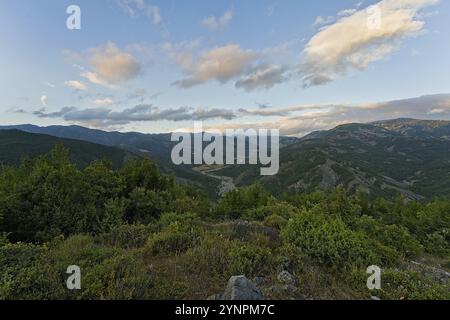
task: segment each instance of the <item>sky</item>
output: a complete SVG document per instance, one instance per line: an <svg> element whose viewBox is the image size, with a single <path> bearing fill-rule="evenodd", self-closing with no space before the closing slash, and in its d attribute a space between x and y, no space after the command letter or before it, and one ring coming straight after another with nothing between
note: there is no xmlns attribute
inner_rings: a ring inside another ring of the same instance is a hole
<svg viewBox="0 0 450 320"><path fill-rule="evenodd" d="M348 122L365 122L402 117L450 120L450 1L438 0L321 0L309 1L287 0L249 0L243 1L183 0L39 0L0 0L0 101L1 125L30 123L38 125L79 125L106 130L135 131L149 133L189 130L195 121L203 121L205 128L279 128L283 134L300 136L312 131L326 129ZM80 9L80 17L66 10L74 4ZM67 28L67 19L72 23L80 21L80 29Z"/></svg>

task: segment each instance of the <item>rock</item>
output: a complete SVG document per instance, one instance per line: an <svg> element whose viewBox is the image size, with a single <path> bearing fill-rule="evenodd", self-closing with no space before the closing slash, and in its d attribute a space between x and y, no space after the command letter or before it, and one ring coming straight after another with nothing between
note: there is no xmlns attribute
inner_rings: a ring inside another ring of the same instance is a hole
<svg viewBox="0 0 450 320"><path fill-rule="evenodd" d="M380 301L381 299L380 298L375 296L371 296L371 300Z"/></svg>
<svg viewBox="0 0 450 320"><path fill-rule="evenodd" d="M282 272L278 274L278 281L284 284L294 286L296 283L297 282L295 277L293 275L286 271L282 271Z"/></svg>
<svg viewBox="0 0 450 320"><path fill-rule="evenodd" d="M289 299L304 300L307 298L306 297L300 294L298 288L292 285L276 285L271 287L268 289L268 293L272 299L273 298L280 299L278 298Z"/></svg>
<svg viewBox="0 0 450 320"><path fill-rule="evenodd" d="M262 277L256 277L253 279L253 283L257 286L261 286L264 282L266 280Z"/></svg>
<svg viewBox="0 0 450 320"><path fill-rule="evenodd" d="M223 300L263 300L264 298L260 290L256 286L256 285L244 276L232 276L229 281L227 287L223 296Z"/></svg>
<svg viewBox="0 0 450 320"><path fill-rule="evenodd" d="M213 295L208 297L207 300L213 301L218 300L223 300L223 295L221 294L215 294Z"/></svg>

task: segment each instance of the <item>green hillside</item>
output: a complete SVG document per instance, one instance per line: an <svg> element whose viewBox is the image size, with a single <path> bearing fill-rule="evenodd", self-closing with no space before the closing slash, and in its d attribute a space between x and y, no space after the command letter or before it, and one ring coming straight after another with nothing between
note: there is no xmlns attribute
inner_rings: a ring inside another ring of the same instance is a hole
<svg viewBox="0 0 450 320"><path fill-rule="evenodd" d="M112 147L104 146L83 141L60 138L52 136L40 134L34 134L16 130L0 130L0 163L3 165L18 165L23 157L36 157L48 153L55 145L62 144L69 150L71 161L81 168L85 167L94 160L105 159L111 160L115 168L123 165L126 160L137 156L127 151Z"/></svg>
<svg viewBox="0 0 450 320"><path fill-rule="evenodd" d="M4 168L0 173L0 300L118 300L201 299L227 300L231 299L228 288L238 285L236 278L245 284L237 300L248 298L293 300L348 299L417 300L427 299L450 300L450 232L450 201L442 199L424 202L378 199L371 201L362 194L350 196L341 190L275 197L258 185L231 191L214 204L191 188L177 184L173 176L160 174L155 164L147 159L135 159L115 171L106 161L95 161L82 171L70 162L64 149L56 148L47 156L25 161L21 166ZM371 291L367 287L367 268L374 265L382 269L382 289ZM74 265L80 267L82 283L79 290L67 290L67 268Z"/></svg>
<svg viewBox="0 0 450 320"><path fill-rule="evenodd" d="M280 174L270 177L260 177L258 167L229 167L215 174L233 177L237 185L248 185L258 181L275 193L294 192L310 192L316 190L326 190L341 186L351 194L359 190L366 192L373 196L395 197L399 194L407 198L416 200L450 195L450 142L437 132L444 133L442 125L433 131L429 129L433 123L423 121L421 125L427 125L427 129L418 127L417 122L414 122L415 132L430 132L426 137L422 134L412 135L413 129L408 130L405 123L401 130L392 130L396 123L391 120L390 125L354 124L343 125L331 130L314 133L306 137L299 142L280 149Z"/></svg>

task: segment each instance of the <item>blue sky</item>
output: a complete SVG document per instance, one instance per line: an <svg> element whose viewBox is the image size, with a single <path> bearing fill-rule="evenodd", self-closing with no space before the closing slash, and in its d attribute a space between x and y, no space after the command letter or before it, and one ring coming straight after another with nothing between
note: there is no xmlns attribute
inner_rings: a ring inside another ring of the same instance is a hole
<svg viewBox="0 0 450 320"><path fill-rule="evenodd" d="M403 116L426 118L450 119L450 40L450 5L449 1L425 0L341 1L329 0L307 1L290 0L202 1L163 0L33 1L2 1L0 13L0 85L2 89L0 109L3 124L33 123L39 125L76 124L110 130L160 132L192 127L192 120L203 120L206 127L278 127L286 134L301 134L351 121L369 121ZM66 25L66 8L74 3L81 8L81 30L67 30ZM369 21L380 22L370 30ZM367 11L368 6L379 11Z"/></svg>

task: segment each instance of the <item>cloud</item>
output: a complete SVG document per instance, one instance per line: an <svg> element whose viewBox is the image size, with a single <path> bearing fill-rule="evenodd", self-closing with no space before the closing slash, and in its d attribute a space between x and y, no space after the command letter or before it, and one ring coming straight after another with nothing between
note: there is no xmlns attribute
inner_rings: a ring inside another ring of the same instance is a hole
<svg viewBox="0 0 450 320"><path fill-rule="evenodd" d="M434 95L429 95L413 98L355 105L334 104L330 105L302 105L283 108L275 108L260 110L240 110L241 113L247 112L247 114L271 117L279 115L279 119L273 119L269 122L264 122L249 124L245 126L256 128L279 128L284 135L292 135L301 136L316 130L327 130L342 124L351 123L365 123L383 120L398 118L433 119L437 118L450 120L450 94L438 94ZM239 127L239 123L234 126Z"/></svg>
<svg viewBox="0 0 450 320"><path fill-rule="evenodd" d="M47 103L48 101L48 97L46 95L42 95L40 98L41 105L45 107L49 106L48 105Z"/></svg>
<svg viewBox="0 0 450 320"><path fill-rule="evenodd" d="M405 38L417 35L424 29L425 22L421 20L419 14L421 9L427 6L435 4L439 0L383 0L370 8L378 8L381 20L379 26L371 23L371 19L377 19L377 10L358 10L353 13L349 10L334 23L323 28L313 36L306 46L302 54L303 58L299 70L302 76L304 85L309 86L321 85L330 82L351 72L365 70L371 63L384 58L397 48L400 41Z"/></svg>
<svg viewBox="0 0 450 320"><path fill-rule="evenodd" d="M229 24L232 19L234 15L233 11L229 10L224 13L221 17L210 16L202 20L202 25L209 29L209 30L214 32L220 30L224 28Z"/></svg>
<svg viewBox="0 0 450 320"><path fill-rule="evenodd" d="M43 109L33 112L33 115L37 116L41 118L59 118L65 115L66 114L76 110L76 108L74 107L65 107L60 110L61 111L47 113L46 114L45 109Z"/></svg>
<svg viewBox="0 0 450 320"><path fill-rule="evenodd" d="M80 109L73 107L67 107L55 112L46 112L45 108L32 113L41 118L61 118L66 121L107 128L111 126L122 125L138 122L170 121L174 122L189 121L224 120L226 122L213 125L215 129L231 128L267 128L280 129L283 135L290 135L301 136L316 130L326 130L342 124L351 123L364 123L389 119L400 118L433 119L445 119L450 120L450 94L437 94L413 98L381 102L358 104L309 104L284 107L267 107L252 109L241 108L237 111L224 108L181 107L173 108L162 108L149 104L142 104L120 111L115 111L107 107L100 107L84 109Z"/></svg>
<svg viewBox="0 0 450 320"><path fill-rule="evenodd" d="M60 111L48 113L42 110L32 113L41 118L61 118L67 121L82 123L94 124L97 126L107 127L113 125L123 125L135 122L171 121L175 122L184 121L201 121L211 119L218 119L229 120L237 117L234 113L226 109L214 108L196 108L188 107L168 108L162 109L156 106L149 104L142 104L134 107L126 109L122 111L114 111L110 108L102 107L82 109L71 107L62 108Z"/></svg>
<svg viewBox="0 0 450 320"><path fill-rule="evenodd" d="M225 83L234 78L246 73L258 55L256 53L249 50L243 50L239 45L233 44L221 47L218 47L202 53L195 62L192 56L178 56L178 64L189 77L174 83L181 88L189 88L213 80L217 81L221 83Z"/></svg>
<svg viewBox="0 0 450 320"><path fill-rule="evenodd" d="M108 98L104 98L102 99L97 99L94 101L95 105L100 106L109 106L115 103L114 102L112 99Z"/></svg>
<svg viewBox="0 0 450 320"><path fill-rule="evenodd" d="M56 87L53 83L46 81L48 82L44 82L44 85L50 88L55 88Z"/></svg>
<svg viewBox="0 0 450 320"><path fill-rule="evenodd" d="M352 8L350 9L345 9L338 12L338 16L340 17L344 17L353 15L357 10L357 9Z"/></svg>
<svg viewBox="0 0 450 320"><path fill-rule="evenodd" d="M84 83L79 81L73 80L68 81L64 82L64 85L68 87L72 88L76 90L82 91L86 91L88 90L88 86Z"/></svg>
<svg viewBox="0 0 450 320"><path fill-rule="evenodd" d="M80 74L82 75L81 76L89 81L94 84L100 85L111 89L116 89L117 87L118 86L109 83L105 80L100 77L97 73L91 72L84 72Z"/></svg>
<svg viewBox="0 0 450 320"><path fill-rule="evenodd" d="M94 72L86 72L81 75L93 83L105 86L112 87L116 86L122 83L133 79L139 75L141 71L141 65L131 54L121 51L114 43L110 42L104 46L91 49L88 61Z"/></svg>
<svg viewBox="0 0 450 320"><path fill-rule="evenodd" d="M236 88L242 88L247 91L251 91L260 88L270 89L277 84L281 83L287 80L286 74L286 68L277 65L261 65L248 75L245 76L239 80L235 84Z"/></svg>
<svg viewBox="0 0 450 320"><path fill-rule="evenodd" d="M139 76L142 70L142 64L131 54L118 48L114 42L109 42L104 45L97 47L91 48L82 53L74 52L67 50L62 51L65 61L77 69L82 77L94 84L103 86L112 89L116 89L122 84ZM81 87L72 81L65 84L70 86Z"/></svg>
<svg viewBox="0 0 450 320"><path fill-rule="evenodd" d="M153 24L157 25L162 22L162 18L159 7L155 5L150 4L145 0L117 0L117 2L122 9L131 17L136 17L142 14L151 20Z"/></svg>
<svg viewBox="0 0 450 320"><path fill-rule="evenodd" d="M322 27L326 25L330 24L336 21L336 18L332 16L322 17L324 16L318 16L313 24L313 27Z"/></svg>
<svg viewBox="0 0 450 320"><path fill-rule="evenodd" d="M181 88L187 89L211 81L215 81L224 84L230 81L235 81L235 87L250 91L258 89L269 89L278 84L290 79L293 72L288 75L288 70L296 70L295 66L284 65L280 65L280 61L284 60L289 51L289 49L293 46L300 42L296 39L291 41L282 43L274 47L265 48L260 50L246 50L235 44L230 44L225 46L204 50L197 53L201 41L184 42L176 44L168 43L163 44L162 51L174 61L188 77L174 82L173 84Z"/></svg>

